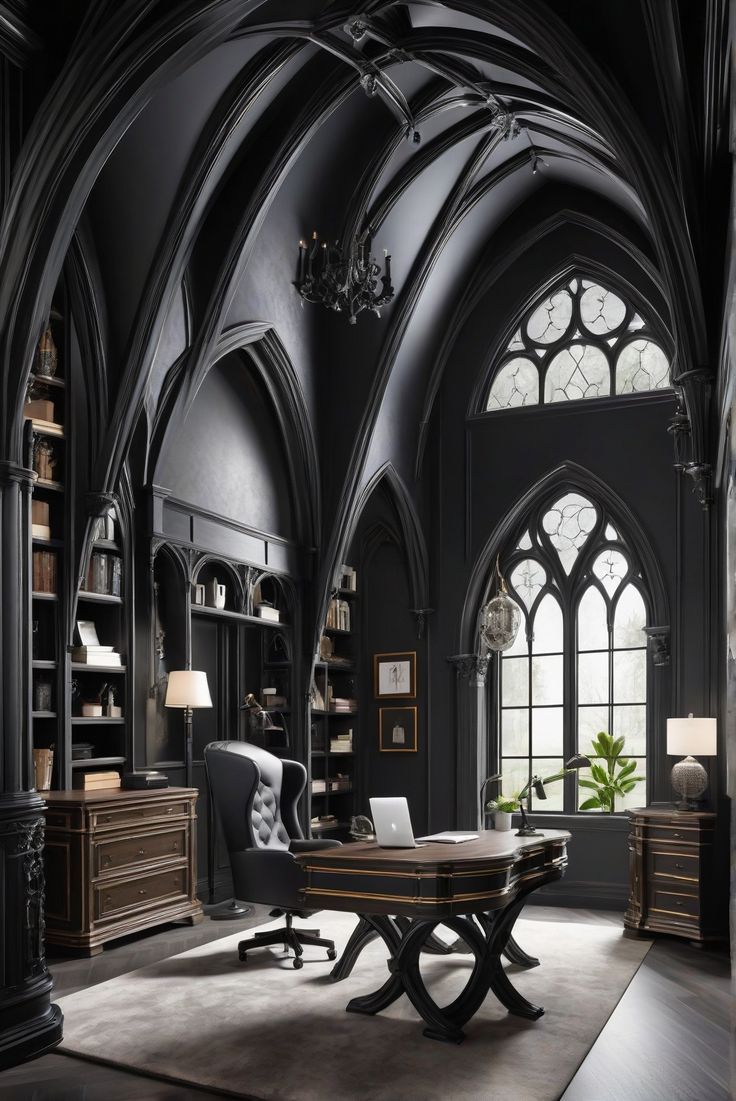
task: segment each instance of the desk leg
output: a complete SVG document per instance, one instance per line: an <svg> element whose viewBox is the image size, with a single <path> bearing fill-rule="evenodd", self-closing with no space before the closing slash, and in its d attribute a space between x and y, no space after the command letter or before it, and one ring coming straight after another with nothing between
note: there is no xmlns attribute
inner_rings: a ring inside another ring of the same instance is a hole
<svg viewBox="0 0 736 1101"><path fill-rule="evenodd" d="M544 1014L544 1008L533 1004L521 995L511 983L501 963L501 955L505 953L512 930L526 897L536 887L530 887L510 905L496 915L484 914L477 915L479 922L485 931L489 958L492 963L492 970L489 986L498 999L511 1013L534 1021Z"/></svg>
<svg viewBox="0 0 736 1101"><path fill-rule="evenodd" d="M380 989L371 994L354 998L348 1004L346 1008L348 1012L356 1012L372 1015L386 1008L401 996L404 991L401 975L393 972L392 964L401 944L402 936L391 917L369 915L361 916L361 923L371 927L374 935L368 939L380 936L390 951L389 969L392 973ZM369 942L365 939L355 952L351 965L364 946ZM367 937L367 929L363 928L362 937ZM357 933L360 928L360 923L358 929L353 932Z"/></svg>
<svg viewBox="0 0 736 1101"><path fill-rule="evenodd" d="M513 936L509 936L508 941L503 953L509 962L523 968L532 968L540 965L540 960L526 953L518 944Z"/></svg>
<svg viewBox="0 0 736 1101"><path fill-rule="evenodd" d="M351 935L339 959L330 973L331 980L335 982L340 981L348 977L351 973L359 956L365 947L380 935L367 918L360 916L358 923Z"/></svg>

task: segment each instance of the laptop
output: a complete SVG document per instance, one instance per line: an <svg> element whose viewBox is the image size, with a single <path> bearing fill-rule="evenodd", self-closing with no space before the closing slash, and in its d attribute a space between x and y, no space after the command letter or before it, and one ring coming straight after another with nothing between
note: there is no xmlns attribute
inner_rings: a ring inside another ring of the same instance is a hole
<svg viewBox="0 0 736 1101"><path fill-rule="evenodd" d="M413 848L431 842L456 844L478 838L479 834L466 831L446 831L415 840L407 801L405 797L373 797L369 800L374 823L374 827L377 844L381 847L392 848Z"/></svg>
<svg viewBox="0 0 736 1101"><path fill-rule="evenodd" d="M405 797L371 797L369 800L377 844L381 847L390 848L413 848L418 847L414 837L407 800Z"/></svg>

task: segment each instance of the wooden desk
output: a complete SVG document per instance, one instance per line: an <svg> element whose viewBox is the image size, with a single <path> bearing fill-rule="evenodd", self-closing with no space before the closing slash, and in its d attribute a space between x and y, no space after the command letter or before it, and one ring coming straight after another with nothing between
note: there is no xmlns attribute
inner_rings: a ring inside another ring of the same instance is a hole
<svg viewBox="0 0 736 1101"><path fill-rule="evenodd" d="M566 848L570 833L548 829L536 837L517 838L513 833L483 831L478 839L457 845L430 843L414 849L382 849L374 843L361 843L297 856L306 874L301 896L305 910L328 909L357 913L361 919L333 976L344 979L364 945L379 935L389 949L389 978L376 993L350 1000L347 1011L376 1014L405 993L426 1023L425 1036L459 1043L465 1037L461 1027L474 1015L491 989L510 1012L534 1020L545 1012L522 997L509 981L500 963L517 917L528 895L538 887L562 878L567 861ZM476 959L464 991L448 1005L440 1008L426 990L419 971L420 953L429 946L436 926L444 924L465 941Z"/></svg>

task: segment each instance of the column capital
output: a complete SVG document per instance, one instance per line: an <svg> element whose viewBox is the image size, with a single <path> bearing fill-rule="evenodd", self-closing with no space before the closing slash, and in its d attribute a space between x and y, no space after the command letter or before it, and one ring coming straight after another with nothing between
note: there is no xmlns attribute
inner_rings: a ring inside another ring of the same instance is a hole
<svg viewBox="0 0 736 1101"><path fill-rule="evenodd" d="M20 485L24 488L31 488L37 479L36 473L31 469L11 461L3 460L0 463L0 489L15 483Z"/></svg>
<svg viewBox="0 0 736 1101"><path fill-rule="evenodd" d="M490 656L489 654L480 655L472 654L460 654L447 657L447 661L455 667L457 679L471 681L476 686L482 686L485 682Z"/></svg>

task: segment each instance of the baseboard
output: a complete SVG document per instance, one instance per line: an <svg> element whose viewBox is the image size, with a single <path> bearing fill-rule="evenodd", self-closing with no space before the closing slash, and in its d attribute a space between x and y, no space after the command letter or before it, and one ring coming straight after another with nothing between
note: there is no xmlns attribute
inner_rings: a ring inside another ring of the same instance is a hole
<svg viewBox="0 0 736 1101"><path fill-rule="evenodd" d="M556 883L550 884L536 891L528 900L528 904L565 906L592 909L608 909L625 911L628 900L628 889L620 884L602 882L564 879Z"/></svg>

